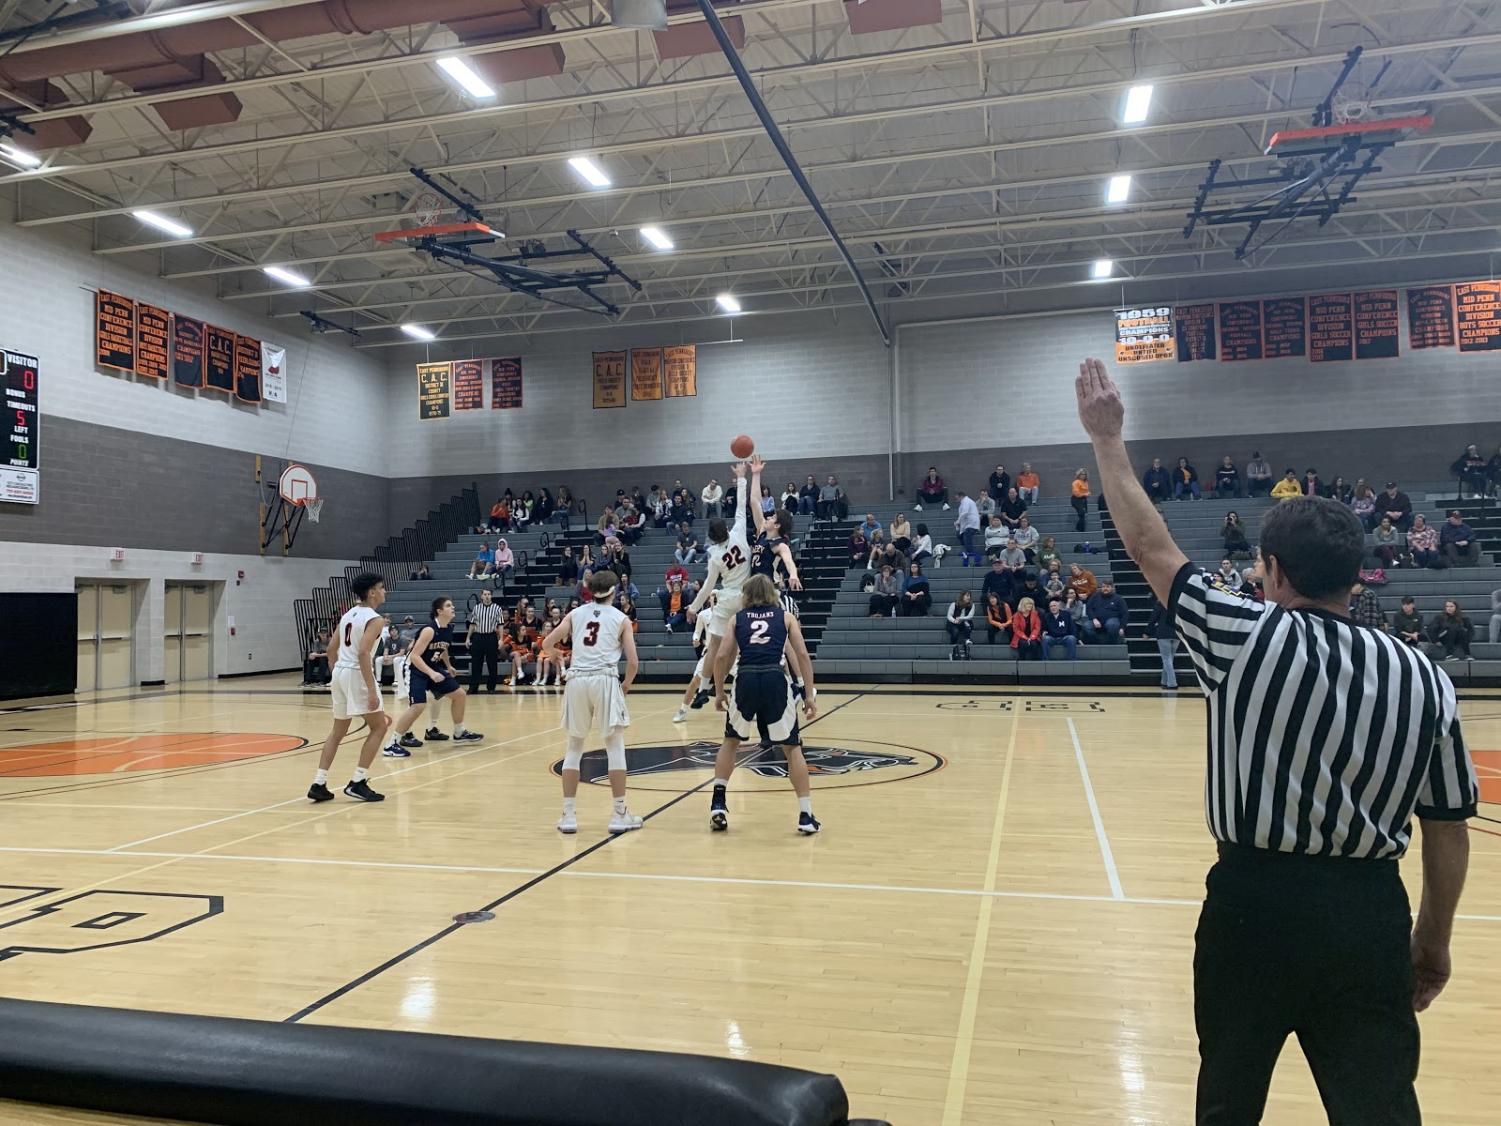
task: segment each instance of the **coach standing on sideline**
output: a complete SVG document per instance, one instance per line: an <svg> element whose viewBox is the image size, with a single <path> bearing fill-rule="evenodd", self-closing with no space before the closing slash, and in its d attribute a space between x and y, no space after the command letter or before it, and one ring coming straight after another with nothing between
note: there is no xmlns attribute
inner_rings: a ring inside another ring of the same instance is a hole
<svg viewBox="0 0 1501 1126"><path fill-rule="evenodd" d="M1196 1105L1199 1126L1247 1126L1260 1122L1274 1065L1289 1032L1297 1034L1333 1126L1417 1126L1418 1028L1415 1013L1429 1006L1449 979L1451 930L1468 863L1467 819L1477 812L1475 771L1462 737L1454 686L1427 658L1383 633L1351 624L1347 605L1364 550L1364 529L1344 505L1314 496L1289 500L1265 515L1261 537L1266 603L1255 603L1209 587L1182 553L1133 473L1122 436L1123 408L1117 388L1098 359L1083 363L1076 386L1080 418L1092 442L1112 517L1127 550L1176 621L1208 700L1207 820L1219 850L1196 935L1195 1012L1201 1059ZM1412 814L1422 820L1423 895L1415 926L1396 864L1409 844Z"/></svg>
<svg viewBox="0 0 1501 1126"><path fill-rule="evenodd" d="M470 657L469 693L478 694L482 664L488 666L488 690L493 695L497 689L499 674L499 627L502 611L500 605L492 600L491 590L487 587L480 591L480 602L469 610L467 643Z"/></svg>

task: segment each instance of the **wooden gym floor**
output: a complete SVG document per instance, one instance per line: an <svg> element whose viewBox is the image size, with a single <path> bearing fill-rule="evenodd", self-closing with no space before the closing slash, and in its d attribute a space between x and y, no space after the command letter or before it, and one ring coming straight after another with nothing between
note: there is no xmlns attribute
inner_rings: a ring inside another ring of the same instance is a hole
<svg viewBox="0 0 1501 1126"><path fill-rule="evenodd" d="M0 711L0 905L0 994L30 999L727 1055L838 1073L858 1113L906 1126L986 1126L1090 1123L1179 1124L1190 1121L1196 1057L1191 1008L1191 945L1203 875L1214 854L1201 815L1204 708L1197 695L1099 689L1037 695L859 686L827 690L807 745L844 751L816 756L815 805L826 831L813 840L794 834L796 807L783 778L738 772L729 834L709 834L702 753L721 729L711 707L675 729L676 694L646 689L632 695L633 808L651 817L642 833L607 839L608 789L584 786L577 838L557 835L558 696L529 690L471 701L470 726L487 733L481 745L430 744L405 761L377 759L375 783L386 803L309 805L303 798L330 715L326 695L303 695L291 676L81 698L77 703ZM1474 696L1464 710L1491 799L1473 826L1473 866L1455 942L1456 979L1423 1021L1422 1095L1429 1122L1477 1126L1501 1120L1501 1073L1488 1064L1501 1037L1501 752L1501 697ZM1304 1063L1290 1041L1276 1079L1266 1121L1282 1126L1324 1122ZM102 1117L0 1104L0 1122L101 1122ZM340 787L354 764L352 739L332 772ZM453 916L484 907L494 920L455 926ZM1403 865L1415 902L1419 868Z"/></svg>

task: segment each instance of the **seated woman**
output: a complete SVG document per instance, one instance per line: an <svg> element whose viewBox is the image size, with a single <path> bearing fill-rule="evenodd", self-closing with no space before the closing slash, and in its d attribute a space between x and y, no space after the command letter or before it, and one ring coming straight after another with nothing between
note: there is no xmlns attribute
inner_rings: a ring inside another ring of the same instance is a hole
<svg viewBox="0 0 1501 1126"><path fill-rule="evenodd" d="M946 510L950 507L948 500L948 492L944 480L938 473L935 467L929 467L928 471L917 490L918 503L913 507L922 512L925 505L941 505Z"/></svg>
<svg viewBox="0 0 1501 1126"><path fill-rule="evenodd" d="M1076 636L1083 637L1087 626L1090 624L1086 602L1079 597L1076 591L1070 587L1066 592L1063 609L1073 618L1076 629Z"/></svg>
<svg viewBox="0 0 1501 1126"><path fill-rule="evenodd" d="M998 639L1004 644L1009 644L1012 612L1008 604L995 592L987 596L986 613L986 624L989 644L994 645Z"/></svg>
<svg viewBox="0 0 1501 1126"><path fill-rule="evenodd" d="M899 513L893 519L887 531L890 542L894 544L899 551L906 553L910 552L911 548L912 529L904 513Z"/></svg>
<svg viewBox="0 0 1501 1126"><path fill-rule="evenodd" d="M1479 454L1477 445L1470 444L1450 468L1450 473L1459 480L1461 494L1468 493L1470 499L1479 499L1486 495L1489 481L1488 464L1486 459Z"/></svg>
<svg viewBox="0 0 1501 1126"><path fill-rule="evenodd" d="M491 574L494 570L495 556L487 542L482 542L473 561L467 579L475 580Z"/></svg>
<svg viewBox="0 0 1501 1126"><path fill-rule="evenodd" d="M1180 457L1172 475L1174 486L1174 496L1175 500L1181 501L1187 492L1194 500L1202 499L1202 490L1196 468L1192 466L1187 457Z"/></svg>
<svg viewBox="0 0 1501 1126"><path fill-rule="evenodd" d="M761 494L759 498L759 502L763 516L770 516L776 511L777 505L776 499L768 486L763 485L761 488Z"/></svg>
<svg viewBox="0 0 1501 1126"><path fill-rule="evenodd" d="M799 512L799 491L795 483L788 482L780 498L780 504L782 509L791 513Z"/></svg>
<svg viewBox="0 0 1501 1126"><path fill-rule="evenodd" d="M1098 585L1095 574L1076 562L1070 565L1067 585L1078 595L1081 600L1086 599L1096 591Z"/></svg>
<svg viewBox="0 0 1501 1126"><path fill-rule="evenodd" d="M494 560L493 573L501 575L512 575L515 570L515 557L513 552L510 548L506 539L502 537L497 539L494 554Z"/></svg>
<svg viewBox="0 0 1501 1126"><path fill-rule="evenodd" d="M1030 518L1027 514L1023 514L1013 534L1018 547L1024 552L1029 565L1037 561L1037 550L1040 539L1038 531L1031 525Z"/></svg>
<svg viewBox="0 0 1501 1126"><path fill-rule="evenodd" d="M534 524L539 524L551 522L556 506L551 493L546 487L542 487L538 493L532 514Z"/></svg>
<svg viewBox="0 0 1501 1126"><path fill-rule="evenodd" d="M1400 565L1400 557L1405 551L1405 543L1403 535L1393 524L1390 518L1383 515L1380 522L1372 532L1373 544L1373 553L1384 568L1395 568Z"/></svg>
<svg viewBox="0 0 1501 1126"><path fill-rule="evenodd" d="M973 620L975 609L972 596L969 591L964 591L951 603L946 616L947 631L951 644L950 660L960 659L969 661L972 642Z"/></svg>
<svg viewBox="0 0 1501 1126"><path fill-rule="evenodd" d="M509 531L510 517L510 509L508 504L503 498L497 500L491 509L488 524L489 529L493 532Z"/></svg>
<svg viewBox="0 0 1501 1126"><path fill-rule="evenodd" d="M638 611L634 599L627 595L621 595L617 601L617 606L630 622L632 633L639 633Z"/></svg>
<svg viewBox="0 0 1501 1126"><path fill-rule="evenodd" d="M1377 500L1375 491L1364 478L1360 478L1354 485L1349 503L1352 510L1367 531L1371 530L1376 522L1376 510Z"/></svg>
<svg viewBox="0 0 1501 1126"><path fill-rule="evenodd" d="M1011 646L1020 660L1042 660L1042 621L1032 598L1028 597L1020 600L1011 622Z"/></svg>
<svg viewBox="0 0 1501 1126"><path fill-rule="evenodd" d="M870 558L871 547L858 526L852 532L847 545L847 568L866 567Z"/></svg>
<svg viewBox="0 0 1501 1126"><path fill-rule="evenodd" d="M566 486L560 486L557 492L553 516L565 532L569 529L571 517L575 502L570 489Z"/></svg>
<svg viewBox="0 0 1501 1126"><path fill-rule="evenodd" d="M1061 555L1056 544L1056 537L1052 535L1042 537L1037 553L1037 566L1045 572L1052 569L1052 565L1055 561L1061 564Z"/></svg>
<svg viewBox="0 0 1501 1126"><path fill-rule="evenodd" d="M1444 661L1467 660L1471 658L1470 647L1474 632L1472 622L1458 607L1454 600L1446 600L1442 612L1434 617L1428 624L1426 632L1428 641L1427 651L1432 658L1441 656Z"/></svg>
<svg viewBox="0 0 1501 1126"><path fill-rule="evenodd" d="M1244 527L1237 512L1232 510L1228 513L1220 531L1224 545L1225 554L1233 558L1250 558L1251 547L1246 536Z"/></svg>
<svg viewBox="0 0 1501 1126"><path fill-rule="evenodd" d="M882 565L872 587L869 602L869 618L894 617L902 599L902 578L888 565Z"/></svg>
<svg viewBox="0 0 1501 1126"><path fill-rule="evenodd" d="M926 524L920 523L916 526L916 535L909 553L911 559L916 562L924 562L934 556L934 547L932 539Z"/></svg>
<svg viewBox="0 0 1501 1126"><path fill-rule="evenodd" d="M618 539L618 524L616 514L613 508L606 507L602 512L596 526L596 535L598 543L602 546L606 544L612 539Z"/></svg>
<svg viewBox="0 0 1501 1126"><path fill-rule="evenodd" d="M998 514L990 517L989 524L984 530L984 545L986 557L992 560L998 558L1005 549L1011 537L1010 532L1003 523L1001 518Z"/></svg>
<svg viewBox="0 0 1501 1126"><path fill-rule="evenodd" d="M1413 524L1407 535L1408 554L1414 567L1423 568L1436 568L1440 565L1438 529L1429 526L1423 513L1416 513L1413 518Z"/></svg>
<svg viewBox="0 0 1501 1126"><path fill-rule="evenodd" d="M909 565L908 573L904 578L900 609L903 616L927 616L932 601L929 581L924 575L920 564L914 562Z"/></svg>
<svg viewBox="0 0 1501 1126"><path fill-rule="evenodd" d="M1336 476L1326 492L1328 497L1348 506L1352 503L1354 489L1342 476Z"/></svg>

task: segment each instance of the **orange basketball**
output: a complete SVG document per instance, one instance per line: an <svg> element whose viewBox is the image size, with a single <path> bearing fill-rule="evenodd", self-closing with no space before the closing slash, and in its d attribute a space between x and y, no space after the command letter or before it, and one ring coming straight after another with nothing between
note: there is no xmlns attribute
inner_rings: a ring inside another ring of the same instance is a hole
<svg viewBox="0 0 1501 1126"><path fill-rule="evenodd" d="M730 447L733 455L739 459L746 459L753 453L755 448L753 440L748 436L743 434L733 439Z"/></svg>

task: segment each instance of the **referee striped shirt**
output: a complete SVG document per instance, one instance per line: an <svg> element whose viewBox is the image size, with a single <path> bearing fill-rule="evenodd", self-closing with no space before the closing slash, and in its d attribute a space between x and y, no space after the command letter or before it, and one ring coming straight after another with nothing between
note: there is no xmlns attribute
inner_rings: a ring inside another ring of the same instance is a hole
<svg viewBox="0 0 1501 1126"><path fill-rule="evenodd" d="M492 600L488 605L481 601L469 609L469 622L476 634L495 634L503 614L502 607L496 602Z"/></svg>
<svg viewBox="0 0 1501 1126"><path fill-rule="evenodd" d="M1455 690L1448 677L1425 656L1389 635L1322 610L1261 604L1210 586L1190 563L1177 575L1170 600L1179 633L1191 656L1208 701L1208 765L1205 796L1208 825L1217 840L1278 852L1357 858L1398 859L1410 842L1411 818L1458 820L1475 816L1478 798L1475 770L1462 735Z"/></svg>

